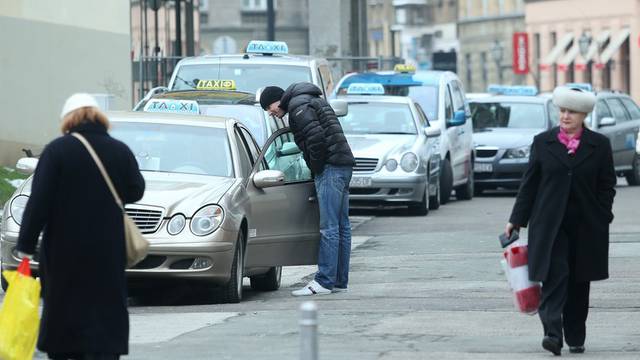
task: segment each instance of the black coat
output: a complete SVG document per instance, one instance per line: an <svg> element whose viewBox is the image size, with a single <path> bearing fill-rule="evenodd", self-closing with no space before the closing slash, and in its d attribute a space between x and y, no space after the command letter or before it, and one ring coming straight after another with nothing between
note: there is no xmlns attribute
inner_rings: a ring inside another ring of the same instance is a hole
<svg viewBox="0 0 640 360"><path fill-rule="evenodd" d="M34 253L40 232L44 230L40 251L39 271L42 283L43 309L38 347L43 351L57 353L100 353L127 354L129 328L125 271L126 257L122 214L93 160L81 142L70 135L65 135L54 140L44 148L34 175L30 197L25 210L17 246L17 250L30 254ZM84 124L72 129L85 136L103 162L122 200L128 204L142 198L145 185L134 156L126 145L108 135L105 128L97 124Z"/></svg>
<svg viewBox="0 0 640 360"><path fill-rule="evenodd" d="M581 223L578 229L579 238L575 239L576 248L575 271L573 275L577 281L587 281L608 279L609 224L613 219L612 208L616 182L610 142L605 136L585 128L575 155L568 155L566 147L556 138L560 128L556 127L536 136L533 141L528 168L524 176L510 219L511 224L523 227L530 223L528 243L529 263L529 276L532 281L545 281L547 277L553 246L567 209L569 196L573 193L571 205L573 209L580 209Z"/></svg>
<svg viewBox="0 0 640 360"><path fill-rule="evenodd" d="M335 113L330 105L319 96L323 93L318 87L310 83L296 83L288 87L281 99L280 107L289 113L289 123L294 135L294 140L303 153L304 158L308 166L314 174L321 174L326 164L342 166L354 166L355 162L352 152Z"/></svg>

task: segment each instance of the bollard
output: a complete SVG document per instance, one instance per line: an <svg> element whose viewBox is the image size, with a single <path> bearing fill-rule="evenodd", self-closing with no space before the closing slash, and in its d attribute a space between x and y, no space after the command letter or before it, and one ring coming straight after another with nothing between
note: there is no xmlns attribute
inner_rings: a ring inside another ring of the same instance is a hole
<svg viewBox="0 0 640 360"><path fill-rule="evenodd" d="M300 309L301 313L300 322L301 349L300 358L302 360L318 360L317 319L317 306L313 301L308 301L301 304Z"/></svg>

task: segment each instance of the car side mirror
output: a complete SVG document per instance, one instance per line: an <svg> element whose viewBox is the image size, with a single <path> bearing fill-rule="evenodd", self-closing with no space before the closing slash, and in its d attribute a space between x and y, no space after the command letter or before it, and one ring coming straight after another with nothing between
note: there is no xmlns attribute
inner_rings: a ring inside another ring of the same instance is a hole
<svg viewBox="0 0 640 360"><path fill-rule="evenodd" d="M463 110L459 110L454 112L454 115L452 119L447 120L447 125L450 126L460 126L466 123L466 112Z"/></svg>
<svg viewBox="0 0 640 360"><path fill-rule="evenodd" d="M612 126L616 124L615 118L611 117L605 117L599 120L599 127Z"/></svg>
<svg viewBox="0 0 640 360"><path fill-rule="evenodd" d="M283 172L279 170L264 170L256 173L253 177L253 181L254 185L258 188L265 188L272 187L284 184L285 180L285 176Z"/></svg>
<svg viewBox="0 0 640 360"><path fill-rule="evenodd" d="M38 159L36 158L32 158L29 157L25 158L20 158L16 164L16 170L20 173L25 175L29 175L33 174L36 168L38 163Z"/></svg>
<svg viewBox="0 0 640 360"><path fill-rule="evenodd" d="M286 156L293 155L301 153L301 151L298 147L294 142L287 142L283 143L282 148L276 153L280 156Z"/></svg>
<svg viewBox="0 0 640 360"><path fill-rule="evenodd" d="M348 105L347 101L340 99L331 99L329 102L335 113L338 117L346 116L348 113Z"/></svg>
<svg viewBox="0 0 640 360"><path fill-rule="evenodd" d="M428 139L429 138L433 138L438 137L441 135L441 129L433 126L429 126L424 129L424 132Z"/></svg>

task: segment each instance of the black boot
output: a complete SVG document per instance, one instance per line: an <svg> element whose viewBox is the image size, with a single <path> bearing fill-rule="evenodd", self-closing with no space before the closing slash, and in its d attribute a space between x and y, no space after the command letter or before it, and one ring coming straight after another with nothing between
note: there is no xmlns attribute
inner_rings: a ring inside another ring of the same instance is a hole
<svg viewBox="0 0 640 360"><path fill-rule="evenodd" d="M545 336L542 341L542 347L546 350L552 352L554 355L559 356L561 355L561 351L562 343L557 339L549 336Z"/></svg>
<svg viewBox="0 0 640 360"><path fill-rule="evenodd" d="M585 347L582 345L578 346L570 346L569 349L570 353L575 353L580 354L585 352Z"/></svg>

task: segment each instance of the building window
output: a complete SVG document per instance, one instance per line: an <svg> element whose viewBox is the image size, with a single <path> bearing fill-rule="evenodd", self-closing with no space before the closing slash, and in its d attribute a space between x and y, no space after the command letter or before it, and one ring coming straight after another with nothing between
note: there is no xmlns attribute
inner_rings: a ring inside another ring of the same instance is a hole
<svg viewBox="0 0 640 360"><path fill-rule="evenodd" d="M467 53L465 56L466 79L466 86L469 90L473 89L472 82L472 68L471 70L472 65L471 58L471 54Z"/></svg>
<svg viewBox="0 0 640 360"><path fill-rule="evenodd" d="M555 88L557 85L557 66L555 62L552 66L552 88ZM551 32L550 37L550 41L551 45L549 48L549 52L554 48L557 42L557 33L555 32Z"/></svg>
<svg viewBox="0 0 640 360"><path fill-rule="evenodd" d="M242 5L242 10L245 11L267 11L267 0L243 0ZM277 8L276 3L278 2L275 0L273 2L274 9Z"/></svg>
<svg viewBox="0 0 640 360"><path fill-rule="evenodd" d="M483 87L485 87L486 88L488 80L488 66L486 56L486 52L481 52L480 55L481 71L482 75Z"/></svg>

